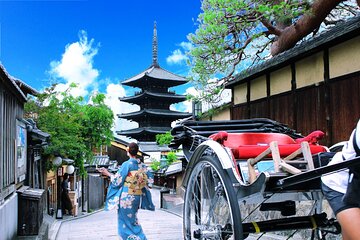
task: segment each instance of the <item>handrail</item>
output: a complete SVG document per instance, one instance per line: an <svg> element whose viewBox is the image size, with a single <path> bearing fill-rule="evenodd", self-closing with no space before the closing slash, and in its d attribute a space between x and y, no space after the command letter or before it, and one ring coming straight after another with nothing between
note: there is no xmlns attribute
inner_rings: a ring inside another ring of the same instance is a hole
<svg viewBox="0 0 360 240"><path fill-rule="evenodd" d="M339 171L344 170L347 168L352 167L358 165L360 165L360 157L357 157L352 159L344 161L343 162L331 165L324 166L295 175L284 178L277 181L275 189L282 189L315 179L319 178L324 174L330 174Z"/></svg>

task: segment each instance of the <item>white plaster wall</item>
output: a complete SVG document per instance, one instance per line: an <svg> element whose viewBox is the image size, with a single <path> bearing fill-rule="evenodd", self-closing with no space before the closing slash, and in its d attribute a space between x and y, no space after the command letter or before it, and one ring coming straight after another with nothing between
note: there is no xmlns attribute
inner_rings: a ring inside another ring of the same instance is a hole
<svg viewBox="0 0 360 240"><path fill-rule="evenodd" d="M238 104L245 103L247 100L247 84L245 83L238 85L234 87L234 97L233 95L234 100L234 104Z"/></svg>
<svg viewBox="0 0 360 240"><path fill-rule="evenodd" d="M360 36L340 44L329 49L329 56L330 74L330 78L334 78L340 76L354 72L359 71L360 67Z"/></svg>
<svg viewBox="0 0 360 240"><path fill-rule="evenodd" d="M212 119L213 121L220 120L230 120L230 110L231 109L228 108L224 109L218 112L214 115Z"/></svg>
<svg viewBox="0 0 360 240"><path fill-rule="evenodd" d="M286 67L270 73L270 95L274 95L290 91L291 89L291 68L290 66L286 66Z"/></svg>
<svg viewBox="0 0 360 240"><path fill-rule="evenodd" d="M319 52L295 63L296 69L296 84L297 88L300 88L308 86L324 81L324 69L323 52Z"/></svg>
<svg viewBox="0 0 360 240"><path fill-rule="evenodd" d="M1 206L0 204L0 239L3 240L10 240L15 239L17 235L18 213L18 197L17 193L14 193L7 199L5 201Z"/></svg>
<svg viewBox="0 0 360 240"><path fill-rule="evenodd" d="M253 101L258 99L265 98L267 95L266 76L264 75L255 79L251 80L250 85L250 100Z"/></svg>

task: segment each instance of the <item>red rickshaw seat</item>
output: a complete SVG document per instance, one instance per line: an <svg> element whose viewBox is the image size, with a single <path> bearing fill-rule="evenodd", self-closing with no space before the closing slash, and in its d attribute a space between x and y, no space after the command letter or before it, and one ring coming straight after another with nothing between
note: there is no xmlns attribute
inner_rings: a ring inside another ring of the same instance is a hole
<svg viewBox="0 0 360 240"><path fill-rule="evenodd" d="M281 158L289 155L300 148L301 146L300 142L297 142L289 136L285 134L279 133L227 133L227 137L222 141L224 146L231 149L236 159L241 159L254 158L264 151L269 147L270 142L277 141ZM314 154L321 152L326 152L326 147L319 145L310 143L309 145L311 153ZM222 133L222 137L226 137L223 131ZM272 157L270 153L268 157ZM214 135L212 138L214 139Z"/></svg>

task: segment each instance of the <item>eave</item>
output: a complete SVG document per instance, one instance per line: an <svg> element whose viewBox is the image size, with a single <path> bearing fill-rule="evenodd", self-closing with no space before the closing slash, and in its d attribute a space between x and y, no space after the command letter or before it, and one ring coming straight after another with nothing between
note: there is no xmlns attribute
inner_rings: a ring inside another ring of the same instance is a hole
<svg viewBox="0 0 360 240"><path fill-rule="evenodd" d="M170 130L172 128L170 127L161 127L163 128L157 127L139 127L141 128L137 128L126 130L116 131L116 133L120 135L131 136L136 136L149 133L150 134L152 135L157 134L163 134Z"/></svg>
<svg viewBox="0 0 360 240"><path fill-rule="evenodd" d="M144 99L153 99L158 101L163 100L173 103L181 102L186 100L186 96L182 95L167 93L156 93L148 91L144 91L139 94L133 96L127 97L123 97L118 99L121 101L132 103L136 103L140 102Z"/></svg>
<svg viewBox="0 0 360 240"><path fill-rule="evenodd" d="M161 81L162 84L168 87L172 87L184 84L188 82L185 78L178 75L172 73L160 67L155 66L151 66L151 67L133 77L126 80L120 83L123 85L134 87L138 87L142 86L144 81Z"/></svg>
<svg viewBox="0 0 360 240"><path fill-rule="evenodd" d="M3 65L0 64L0 82L1 80L17 98L23 102L27 102L27 98L23 92L20 88L16 83L14 78L8 74Z"/></svg>
<svg viewBox="0 0 360 240"><path fill-rule="evenodd" d="M145 109L138 111L129 113L121 114L116 115L120 118L133 118L142 117L145 115L155 116L168 117L177 117L177 119L179 119L191 116L191 114L189 113L180 112L176 111L169 110L155 109Z"/></svg>

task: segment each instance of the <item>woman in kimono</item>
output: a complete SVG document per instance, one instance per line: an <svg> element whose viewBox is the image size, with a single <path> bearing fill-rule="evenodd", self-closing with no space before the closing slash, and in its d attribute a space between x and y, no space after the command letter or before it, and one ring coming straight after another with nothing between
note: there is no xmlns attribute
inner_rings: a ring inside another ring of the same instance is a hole
<svg viewBox="0 0 360 240"><path fill-rule="evenodd" d="M139 208L155 211L155 208L151 198L151 194L147 185L153 183L153 177L147 169L146 165L142 163L136 157L139 148L137 144L132 142L129 145L127 149L128 155L130 159L123 163L119 169L114 175L108 172L104 167L97 170L110 178L110 183L107 194L105 206L105 210L117 209L118 215L118 233L121 240L145 240L147 239L137 219L137 213Z"/></svg>

